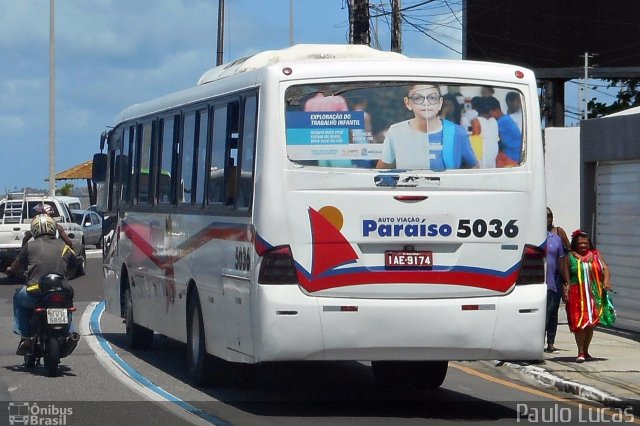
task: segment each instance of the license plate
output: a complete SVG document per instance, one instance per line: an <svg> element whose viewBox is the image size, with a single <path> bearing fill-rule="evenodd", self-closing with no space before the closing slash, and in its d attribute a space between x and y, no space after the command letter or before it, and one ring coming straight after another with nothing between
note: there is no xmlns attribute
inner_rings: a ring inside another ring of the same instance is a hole
<svg viewBox="0 0 640 426"><path fill-rule="evenodd" d="M47 320L48 324L68 324L68 316L67 309L61 308L48 308L47 311Z"/></svg>
<svg viewBox="0 0 640 426"><path fill-rule="evenodd" d="M431 251L385 251L385 269L415 269L428 270L432 269L433 261L433 255Z"/></svg>

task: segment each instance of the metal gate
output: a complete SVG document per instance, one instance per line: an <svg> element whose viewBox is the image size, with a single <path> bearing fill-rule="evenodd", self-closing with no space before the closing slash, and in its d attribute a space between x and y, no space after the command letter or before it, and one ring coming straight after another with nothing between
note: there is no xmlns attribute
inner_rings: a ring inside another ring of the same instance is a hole
<svg viewBox="0 0 640 426"><path fill-rule="evenodd" d="M640 331L640 162L604 162L597 165L596 184L596 206L595 235L596 248L601 251L610 269L612 286L616 294L612 295L618 318L614 327L629 330Z"/></svg>

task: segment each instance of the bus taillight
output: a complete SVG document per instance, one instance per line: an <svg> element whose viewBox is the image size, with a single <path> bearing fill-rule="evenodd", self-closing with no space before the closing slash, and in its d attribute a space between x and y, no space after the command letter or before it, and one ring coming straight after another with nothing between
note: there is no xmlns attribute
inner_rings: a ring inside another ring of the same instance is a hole
<svg viewBox="0 0 640 426"><path fill-rule="evenodd" d="M258 280L260 284L298 284L297 275L291 250L289 246L278 246L268 251L264 254L261 262Z"/></svg>
<svg viewBox="0 0 640 426"><path fill-rule="evenodd" d="M516 283L517 285L538 284L545 282L545 253L541 248L531 245L525 245L521 262L519 275Z"/></svg>

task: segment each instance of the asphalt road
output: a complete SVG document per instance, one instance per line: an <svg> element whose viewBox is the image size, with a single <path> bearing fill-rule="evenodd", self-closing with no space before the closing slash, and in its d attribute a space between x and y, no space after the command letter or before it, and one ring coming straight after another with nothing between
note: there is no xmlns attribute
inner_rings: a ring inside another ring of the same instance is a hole
<svg viewBox="0 0 640 426"><path fill-rule="evenodd" d="M234 382L220 387L194 388L187 383L184 345L156 334L152 351L130 351L124 343L124 327L120 318L104 313L99 322L102 335L82 329L83 339L74 353L62 361L60 377L47 378L39 368L28 370L22 366L22 358L15 355L18 337L12 334L12 294L17 285L0 274L0 399L7 408L0 407L0 424L8 424L11 415L21 415L27 408L40 419L58 418L58 424L142 425L219 424L253 425L398 424L422 424L451 425L469 421L479 425L537 423L546 415L546 422L569 424L598 423L601 410L516 381L512 378L496 376L493 372L478 372L476 363L451 363L446 381L440 390L430 392L419 390L387 391L375 388L370 367L364 363L287 363L255 366L235 370L240 378ZM78 311L74 318L78 325L87 324L91 311L96 319L102 295L102 273L99 258L89 258L86 275L73 281Z"/></svg>

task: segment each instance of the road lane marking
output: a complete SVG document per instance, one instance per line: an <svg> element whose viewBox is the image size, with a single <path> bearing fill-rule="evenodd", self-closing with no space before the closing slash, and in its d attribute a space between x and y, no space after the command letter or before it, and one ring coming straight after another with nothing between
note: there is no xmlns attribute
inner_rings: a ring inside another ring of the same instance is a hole
<svg viewBox="0 0 640 426"><path fill-rule="evenodd" d="M136 391L148 399L155 402L172 402L169 406L163 404L161 406L180 416L198 424L211 425L229 425L229 423L187 403L156 385L136 370L130 366L113 350L111 346L102 335L100 325L100 318L105 308L104 302L91 302L83 314L80 326L80 330L99 360L110 373L130 388ZM500 379L465 366L451 363L451 367L466 373L503 386L541 397L553 400L582 409L589 406L597 406L591 401L578 401ZM616 414L607 407L603 407L605 413L611 415ZM640 419L634 418L631 423L640 424Z"/></svg>
<svg viewBox="0 0 640 426"><path fill-rule="evenodd" d="M102 258L102 250L100 249L85 249L85 254L87 259L92 258Z"/></svg>
<svg viewBox="0 0 640 426"><path fill-rule="evenodd" d="M452 367L466 373L483 379L495 383L534 395L551 399L562 402L573 402L566 398L548 393L521 385L503 380L492 376L488 374L480 372L471 368L457 364L451 364Z"/></svg>
<svg viewBox="0 0 640 426"><path fill-rule="evenodd" d="M79 329L100 362L115 378L144 397L155 402L171 402L169 405L162 404L161 406L195 424L208 425L229 425L231 424L198 408L182 400L158 386L128 364L117 354L102 335L100 324L100 319L105 308L105 302L91 302L84 311Z"/></svg>

